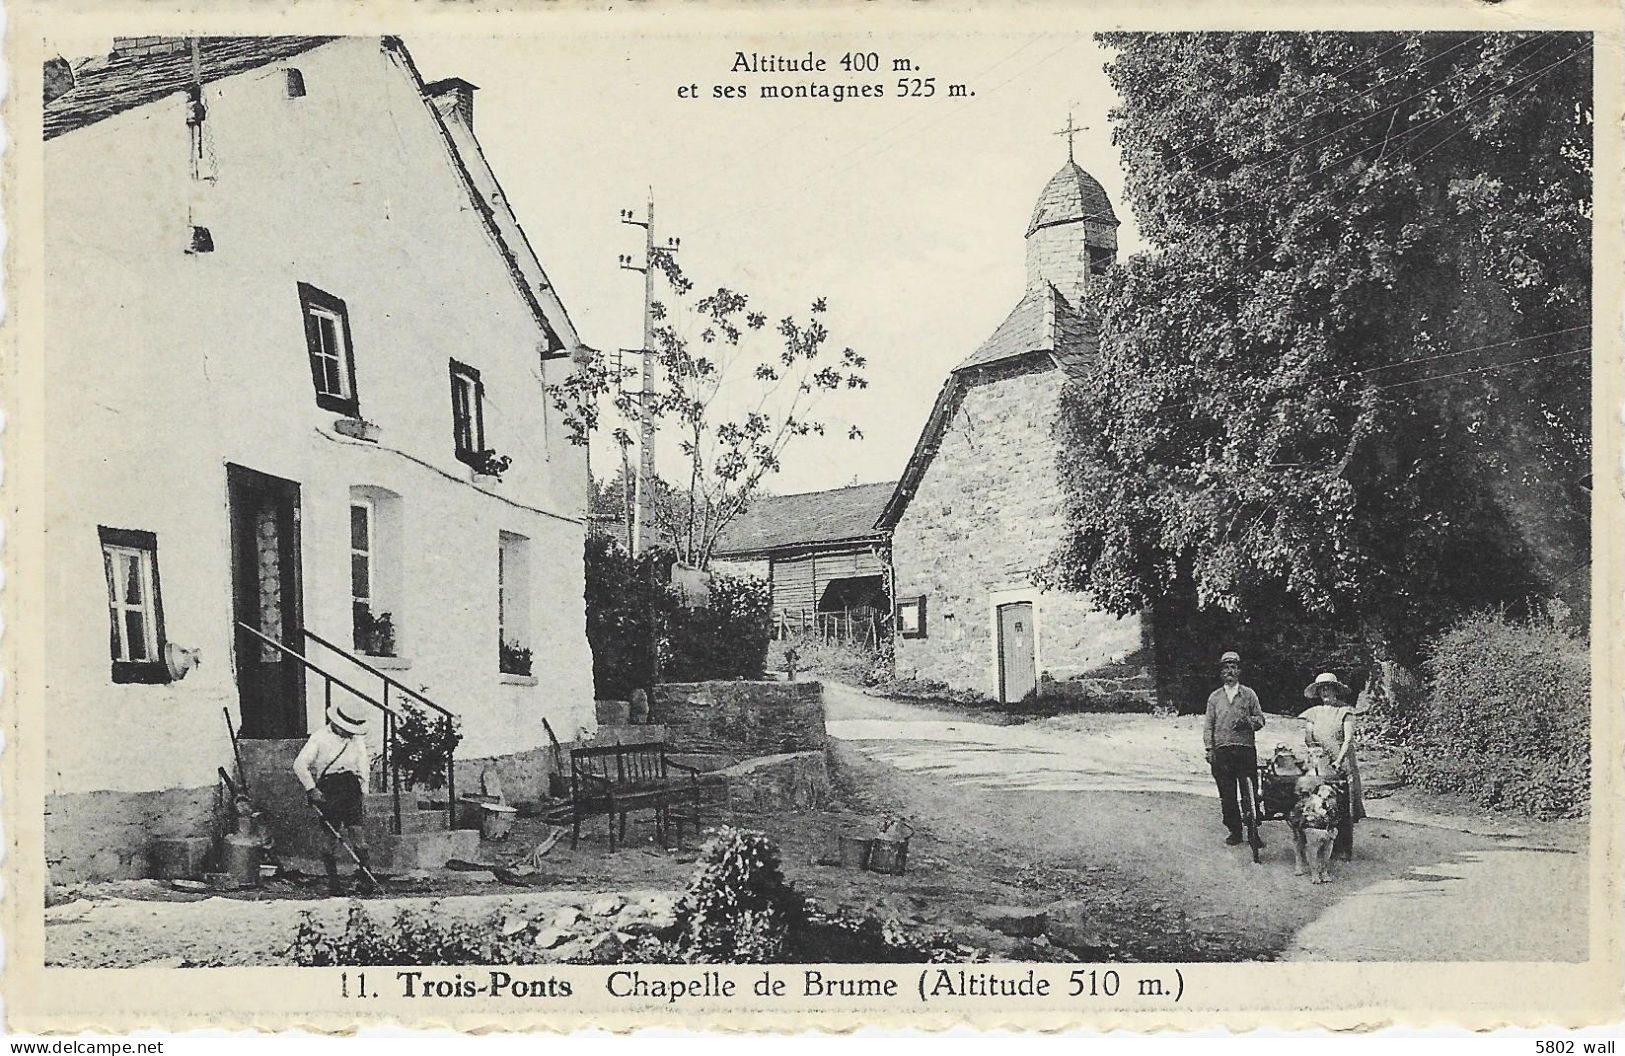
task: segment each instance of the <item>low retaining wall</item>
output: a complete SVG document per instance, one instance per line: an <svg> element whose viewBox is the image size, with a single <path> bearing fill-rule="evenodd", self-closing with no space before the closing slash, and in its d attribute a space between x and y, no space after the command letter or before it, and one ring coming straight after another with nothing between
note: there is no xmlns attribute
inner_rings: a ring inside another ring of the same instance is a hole
<svg viewBox="0 0 1625 1056"><path fill-rule="evenodd" d="M710 682L662 684L655 688L651 719L667 728L669 742L676 751L706 754L730 754L751 756L820 750L827 740L821 682L766 682L714 681Z"/></svg>
<svg viewBox="0 0 1625 1056"><path fill-rule="evenodd" d="M828 804L830 797L830 779L825 750L778 754L750 759L707 775L707 779L721 782L726 787L726 802L730 810L743 809L781 812L820 809Z"/></svg>
<svg viewBox="0 0 1625 1056"><path fill-rule="evenodd" d="M100 791L46 796L44 812L44 845L48 883L55 884L152 876L151 845L157 837L215 836L216 789L209 787L143 792Z"/></svg>
<svg viewBox="0 0 1625 1056"><path fill-rule="evenodd" d="M1086 712L1151 713L1158 703L1155 680L1148 672L1120 677L1097 677L1088 675L1062 680L1044 680L1039 685L1039 698L1047 703L1057 703L1069 710Z"/></svg>

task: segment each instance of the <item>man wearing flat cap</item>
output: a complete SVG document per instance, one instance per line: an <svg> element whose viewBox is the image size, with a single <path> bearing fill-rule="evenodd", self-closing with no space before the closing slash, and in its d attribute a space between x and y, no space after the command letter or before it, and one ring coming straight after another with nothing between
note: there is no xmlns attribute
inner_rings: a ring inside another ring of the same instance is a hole
<svg viewBox="0 0 1625 1056"><path fill-rule="evenodd" d="M1242 782L1255 780L1257 770L1255 733L1265 725L1265 718L1255 691L1240 683L1241 659L1238 653L1228 650L1220 658L1222 684L1207 700L1203 734L1206 756L1219 791L1223 823L1228 832L1226 843L1234 845L1242 842L1242 821L1239 803Z"/></svg>

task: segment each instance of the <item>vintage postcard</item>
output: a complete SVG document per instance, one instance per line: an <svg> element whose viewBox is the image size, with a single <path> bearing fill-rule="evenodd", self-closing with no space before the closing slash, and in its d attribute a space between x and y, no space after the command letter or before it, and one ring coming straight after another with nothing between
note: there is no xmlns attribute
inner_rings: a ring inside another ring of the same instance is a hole
<svg viewBox="0 0 1625 1056"><path fill-rule="evenodd" d="M1178 1029L1583 1026L1623 1016L1621 956L1621 11L1618 3L832 5L178 5L32 1L8 9L4 394L5 1016L14 1031L412 1026L515 1031L658 1026L775 1031L871 1026Z"/></svg>

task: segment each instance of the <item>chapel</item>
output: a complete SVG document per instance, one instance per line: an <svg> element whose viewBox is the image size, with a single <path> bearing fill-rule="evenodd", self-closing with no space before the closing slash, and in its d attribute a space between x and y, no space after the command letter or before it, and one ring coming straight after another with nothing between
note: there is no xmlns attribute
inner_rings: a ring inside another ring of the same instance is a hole
<svg viewBox="0 0 1625 1056"><path fill-rule="evenodd" d="M949 373L877 526L891 532L896 625L895 660L897 675L939 681L1009 704L1048 695L1109 697L1117 707L1152 707L1155 697L1150 616L1119 617L1097 608L1086 594L1042 589L1036 576L1062 539L1065 523L1056 428L1064 384L1096 355L1098 330L1089 306L1093 290L1116 261L1119 222L1103 186L1071 158L1040 192L1025 233L1025 293L996 331Z"/></svg>

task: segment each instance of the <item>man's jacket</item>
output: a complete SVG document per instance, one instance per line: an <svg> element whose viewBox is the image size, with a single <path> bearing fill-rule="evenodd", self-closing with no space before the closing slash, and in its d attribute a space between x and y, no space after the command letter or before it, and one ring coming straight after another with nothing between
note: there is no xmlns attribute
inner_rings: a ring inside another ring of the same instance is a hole
<svg viewBox="0 0 1625 1056"><path fill-rule="evenodd" d="M1265 726L1265 718L1258 699L1252 688L1240 685L1233 701L1228 698L1223 686L1214 691L1207 700L1203 737L1205 749L1232 746L1255 748L1255 732Z"/></svg>

